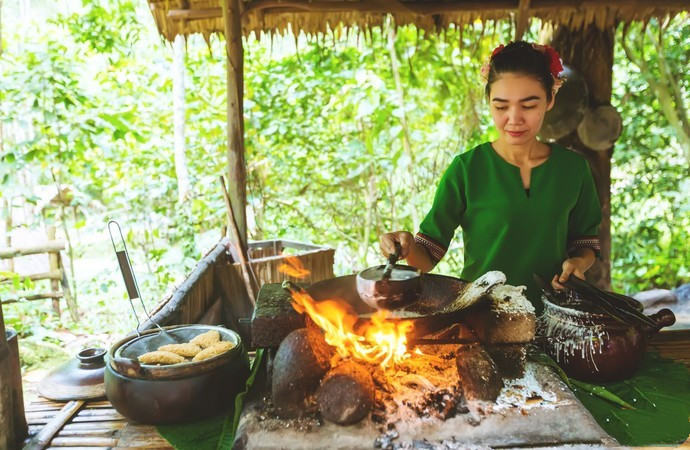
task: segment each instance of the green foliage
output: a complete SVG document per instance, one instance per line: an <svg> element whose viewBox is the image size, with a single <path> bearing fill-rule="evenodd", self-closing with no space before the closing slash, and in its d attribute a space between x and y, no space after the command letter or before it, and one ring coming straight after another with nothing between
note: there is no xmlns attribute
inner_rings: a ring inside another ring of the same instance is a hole
<svg viewBox="0 0 690 450"><path fill-rule="evenodd" d="M621 45L617 45L614 69L613 102L623 117L623 133L616 145L612 162L612 191L611 212L612 234L612 277L616 289L636 292L654 287L671 288L690 281L689 248L690 234L690 162L683 157L683 150L676 137L676 133L663 113L659 99L651 92L643 72L628 60ZM676 78L685 103L681 107L686 111L690 110L690 79L683 75L686 63L685 55L690 54L690 23L681 15L665 29L663 54L657 53L647 38L644 45L644 54L650 67L655 69L654 77L661 78L658 68L659 64L668 64ZM628 31L627 40L638 40L642 31L641 25L634 25ZM648 26L648 33L658 35L660 24L653 19ZM624 38L620 29L617 37L619 41Z"/></svg>

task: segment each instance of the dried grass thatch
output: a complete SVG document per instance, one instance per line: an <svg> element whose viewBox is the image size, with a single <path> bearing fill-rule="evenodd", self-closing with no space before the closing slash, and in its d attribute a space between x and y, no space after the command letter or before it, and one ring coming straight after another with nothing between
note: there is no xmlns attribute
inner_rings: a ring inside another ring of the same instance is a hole
<svg viewBox="0 0 690 450"><path fill-rule="evenodd" d="M622 22L645 21L655 17L668 17L688 8L688 0L487 0L483 1L453 0L440 1L420 0L395 1L390 0L239 0L242 11L242 26L244 36L253 32L284 33L289 29L296 34L302 32L310 34L335 30L345 27L356 27L361 30L382 25L388 14L392 14L397 25L413 24L422 30L433 31L443 29L450 25L463 26L479 20L516 20L519 10L526 16L538 18L546 22L565 25L575 30L592 24L603 30ZM202 34L207 41L212 33L224 33L221 2L230 0L148 0L160 33L170 42L178 35Z"/></svg>

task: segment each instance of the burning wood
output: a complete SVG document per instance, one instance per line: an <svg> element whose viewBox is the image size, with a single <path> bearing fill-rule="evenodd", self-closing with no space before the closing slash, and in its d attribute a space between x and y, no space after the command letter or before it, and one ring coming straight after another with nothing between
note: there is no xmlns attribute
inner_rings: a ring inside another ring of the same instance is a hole
<svg viewBox="0 0 690 450"><path fill-rule="evenodd" d="M325 419L334 423L345 425L355 423L361 420L371 411L374 400L374 383L370 372L359 364L349 361L341 364L330 370L326 375L317 392L317 401L320 412Z"/></svg>
<svg viewBox="0 0 690 450"><path fill-rule="evenodd" d="M498 396L503 386L503 381L496 365L484 348L479 345L463 345L458 349L457 356L457 369L465 397L471 400L475 399L494 402Z"/></svg>

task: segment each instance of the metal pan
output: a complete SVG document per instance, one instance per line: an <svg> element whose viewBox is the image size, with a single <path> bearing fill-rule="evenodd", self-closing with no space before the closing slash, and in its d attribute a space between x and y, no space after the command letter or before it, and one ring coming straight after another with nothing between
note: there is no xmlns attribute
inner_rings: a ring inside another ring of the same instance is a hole
<svg viewBox="0 0 690 450"><path fill-rule="evenodd" d="M390 311L389 320L409 320L413 322L415 328L407 336L411 338L421 337L444 328L458 321L465 312L473 308L450 312L442 312L447 306L452 304L470 283L457 278L434 274L425 274L420 280L420 290L417 299L409 306L403 310L396 310ZM357 287L357 275L350 275L333 278L314 283L305 290L317 301L338 299L347 303L360 318L359 324L366 324L377 309L372 307L361 300Z"/></svg>

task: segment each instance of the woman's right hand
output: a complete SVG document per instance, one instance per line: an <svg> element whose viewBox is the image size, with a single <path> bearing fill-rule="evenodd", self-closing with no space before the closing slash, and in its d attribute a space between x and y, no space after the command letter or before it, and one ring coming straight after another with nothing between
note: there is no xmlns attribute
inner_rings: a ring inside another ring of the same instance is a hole
<svg viewBox="0 0 690 450"><path fill-rule="evenodd" d="M379 238L380 250L383 256L387 258L390 254L394 254L396 250L395 243L398 242L401 247L401 259L407 258L411 248L415 244L414 237L410 232L404 231L396 231L383 234Z"/></svg>

